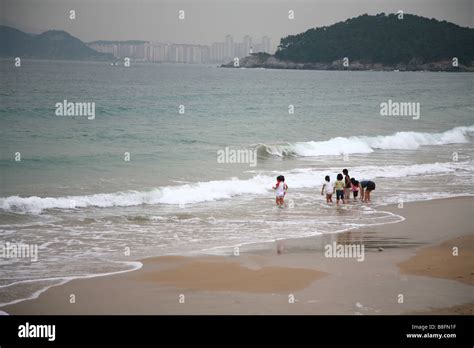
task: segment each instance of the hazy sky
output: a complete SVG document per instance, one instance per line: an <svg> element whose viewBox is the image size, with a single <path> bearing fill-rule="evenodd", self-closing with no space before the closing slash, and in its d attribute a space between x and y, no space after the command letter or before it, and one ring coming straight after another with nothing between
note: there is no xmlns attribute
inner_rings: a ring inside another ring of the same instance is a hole
<svg viewBox="0 0 474 348"><path fill-rule="evenodd" d="M0 0L0 24L10 25L22 30L36 33L51 29L65 30L84 41L141 39L165 42L210 44L215 41L223 41L226 34L234 35L234 41L241 41L244 35L250 35L255 39L265 35L271 38L273 47L277 45L281 37L302 32L310 28L330 24L366 13L373 14L382 12L391 13L401 10L405 12L452 22L464 26L473 27L473 0L294 0L290 1L268 0L133 0ZM185 21L178 19L178 10L185 10ZM68 14L71 9L76 11L76 20L70 20ZM294 10L295 20L288 20L288 10Z"/></svg>

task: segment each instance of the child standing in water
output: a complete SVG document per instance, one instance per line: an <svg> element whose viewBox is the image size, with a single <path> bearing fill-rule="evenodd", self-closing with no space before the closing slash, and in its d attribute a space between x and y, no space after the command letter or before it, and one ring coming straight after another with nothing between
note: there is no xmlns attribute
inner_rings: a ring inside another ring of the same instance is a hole
<svg viewBox="0 0 474 348"><path fill-rule="evenodd" d="M342 174L343 172L345 184L345 198L350 199L351 187L351 179L348 173L348 169L343 169Z"/></svg>
<svg viewBox="0 0 474 348"><path fill-rule="evenodd" d="M277 206L282 207L283 207L284 201L284 197L288 188L288 187L285 183L285 179L283 175L279 175L277 178L277 182L275 186L273 186L273 189L276 190L276 202Z"/></svg>
<svg viewBox="0 0 474 348"><path fill-rule="evenodd" d="M345 204L344 194L345 188L345 182L343 179L343 175L339 173L337 176L337 180L335 183L334 187L334 191L336 194L336 200L337 198L336 204L339 205L339 200L342 199L342 203Z"/></svg>
<svg viewBox="0 0 474 348"><path fill-rule="evenodd" d="M330 182L330 178L331 177L327 176L325 178L325 183L324 183L321 191L321 195L325 194L326 196L326 202L328 203L332 203L332 196L334 188L333 184Z"/></svg>
<svg viewBox="0 0 474 348"><path fill-rule="evenodd" d="M360 186L359 181L355 180L355 178L351 178L351 189L353 194L354 200L355 201L357 201L358 194L360 189Z"/></svg>

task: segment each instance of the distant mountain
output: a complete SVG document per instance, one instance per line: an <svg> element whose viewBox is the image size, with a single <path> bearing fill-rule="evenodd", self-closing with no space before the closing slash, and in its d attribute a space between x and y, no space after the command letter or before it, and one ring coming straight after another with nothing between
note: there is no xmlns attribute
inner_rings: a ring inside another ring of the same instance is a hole
<svg viewBox="0 0 474 348"><path fill-rule="evenodd" d="M14 28L6 26L0 26L0 56L5 57L37 58L44 59L75 60L91 60L106 61L114 60L114 55L107 53L101 53L94 50L77 38L64 31L52 30L39 34L28 34Z"/></svg>
<svg viewBox="0 0 474 348"><path fill-rule="evenodd" d="M474 71L474 29L461 27L452 23L406 14L400 20L396 14L387 15L383 13L371 16L367 14L328 26L310 29L303 33L288 36L281 39L277 52L273 56L261 54L242 59L239 63L240 66L251 67L304 69L345 70L433 70L456 71ZM457 57L457 67L452 61ZM231 67L231 63L225 65Z"/></svg>

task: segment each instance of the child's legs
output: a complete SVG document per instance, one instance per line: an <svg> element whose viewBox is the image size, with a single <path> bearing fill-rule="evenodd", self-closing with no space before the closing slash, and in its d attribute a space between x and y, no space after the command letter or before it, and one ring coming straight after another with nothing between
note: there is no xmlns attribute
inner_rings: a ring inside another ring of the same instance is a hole
<svg viewBox="0 0 474 348"><path fill-rule="evenodd" d="M281 196L277 196L276 199L276 204L279 205L283 205L284 201L283 203L283 198L285 197Z"/></svg>
<svg viewBox="0 0 474 348"><path fill-rule="evenodd" d="M344 196L345 190L338 190L337 192L336 190L338 200L341 199L343 203L345 203Z"/></svg>
<svg viewBox="0 0 474 348"><path fill-rule="evenodd" d="M326 194L326 199L327 203L332 202L332 194Z"/></svg>

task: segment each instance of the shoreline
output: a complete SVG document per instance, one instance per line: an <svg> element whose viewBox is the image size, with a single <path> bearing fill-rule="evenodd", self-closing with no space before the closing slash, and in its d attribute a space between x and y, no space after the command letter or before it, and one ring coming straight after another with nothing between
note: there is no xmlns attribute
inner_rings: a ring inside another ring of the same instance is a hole
<svg viewBox="0 0 474 348"><path fill-rule="evenodd" d="M9 302L4 303L0 303L0 309L4 307L17 304L22 302L36 299L43 293L54 287L65 285L71 281L85 279L89 279L94 278L111 276L129 272L137 271L143 267L143 263L140 261L122 261L117 263L122 263L134 265L134 268L112 272L101 273L95 274L88 274L80 276L75 276L51 278L46 278L30 280L25 280L17 281L7 285L3 286L4 288L21 283L42 282L56 280L61 280L59 283L47 286L36 291L30 296L26 298L19 299L13 300Z"/></svg>
<svg viewBox="0 0 474 348"><path fill-rule="evenodd" d="M460 64L453 67L451 60L444 60L428 62L401 62L390 65L386 65L382 63L369 63L358 60L350 62L342 59L326 62L297 62L289 60L281 60L274 55L256 53L240 59L239 63L236 67L233 61L219 65L223 68L247 68L251 69L258 68L278 70L280 69L293 70L339 71L375 71L400 72L474 72L474 66Z"/></svg>
<svg viewBox="0 0 474 348"><path fill-rule="evenodd" d="M262 249L273 249L272 245L281 241L294 240L304 240L308 238L317 238L321 233L316 233L311 235L285 239L278 239L256 242L247 242L230 245L213 247L189 252L182 254L173 253L160 255L151 256L129 261L116 261L117 263L132 264L141 264L131 269L127 269L103 273L93 274L87 274L80 276L68 276L53 278L46 278L27 280L16 281L7 285L0 286L4 288L21 283L26 283L43 282L55 280L59 280L59 283L46 286L36 291L29 296L24 298L14 300L0 304L0 308L16 304L24 301L35 300L43 293L51 288L64 285L71 281L83 279L88 279L97 277L112 276L118 274L135 271L143 267L143 262L149 259L153 259L159 257L177 256L184 257L215 256L229 256L236 247L240 248L244 247L250 249L242 252L249 252L249 250L253 250L252 246L261 246L254 251ZM362 227L353 227L332 232L331 234L339 234L360 228ZM402 219L398 221L378 223L366 226L367 227L403 222L404 218L400 216ZM395 206L395 204L390 204L386 205L381 205L381 207L386 207ZM469 197L469 195L457 196L447 198ZM222 250L222 253L211 253L215 250ZM433 198L436 199L447 199L445 198Z"/></svg>
<svg viewBox="0 0 474 348"><path fill-rule="evenodd" d="M121 271L121 275L116 273L69 280L62 284L52 286L41 292L36 299L23 300L15 304L0 307L0 309L12 314L28 314L30 304L35 303L32 313L43 313L45 301L49 303L47 307L55 307L54 313L74 314L74 308L64 307L48 294L59 292L66 288L93 288L79 284L85 282L100 283L105 286L121 277L120 284L134 288L130 283L146 283L145 288L157 286L169 294L170 288L182 288L193 293L210 292L222 295L223 292L241 294L246 298L251 294L275 294L292 291L304 293L315 284L323 282L334 273L333 267L308 267L310 258L321 260L321 245L335 239L342 244L356 241L365 243L368 254L382 255L393 249L401 261L414 257L414 252L422 247L432 246L460 235L452 232L447 235L439 232L434 235L419 234L412 242L402 240L406 238L406 232L400 233L399 225L406 223L406 220L395 223L352 229L345 232L259 243L250 243L251 248L242 247L239 257L198 254L191 256L162 256L146 258L135 262L141 262L143 267L135 272L131 270ZM467 196L408 203L400 212L395 205L382 207L394 213L410 212L412 208L422 210L424 206L467 205L472 207L473 196ZM203 268L208 273L219 274L227 280L220 283L212 279L192 279L194 275L202 273ZM383 236L382 229L395 231L396 236ZM240 274L240 280L226 278L229 273ZM380 235L376 238L376 243L365 235L374 233ZM181 313L201 313L202 309L196 308ZM172 307L166 306L164 313L174 314ZM274 251L280 247L283 242L283 253L279 255ZM153 276L142 276L150 270L157 273ZM369 311L362 304L358 312ZM469 225L469 215L463 215L465 222ZM267 282L259 283L259 278L267 278ZM400 273L402 278L414 276ZM335 263L347 263L347 260L339 260ZM140 287L135 287L133 291L140 291ZM221 313L243 313L231 311ZM96 312L105 314L108 310ZM166 268L174 269L172 273ZM330 266L326 258L326 266ZM383 252L378 251L382 247ZM330 310L330 314L336 314ZM288 286L285 282L293 285ZM45 296L49 299L44 301Z"/></svg>

